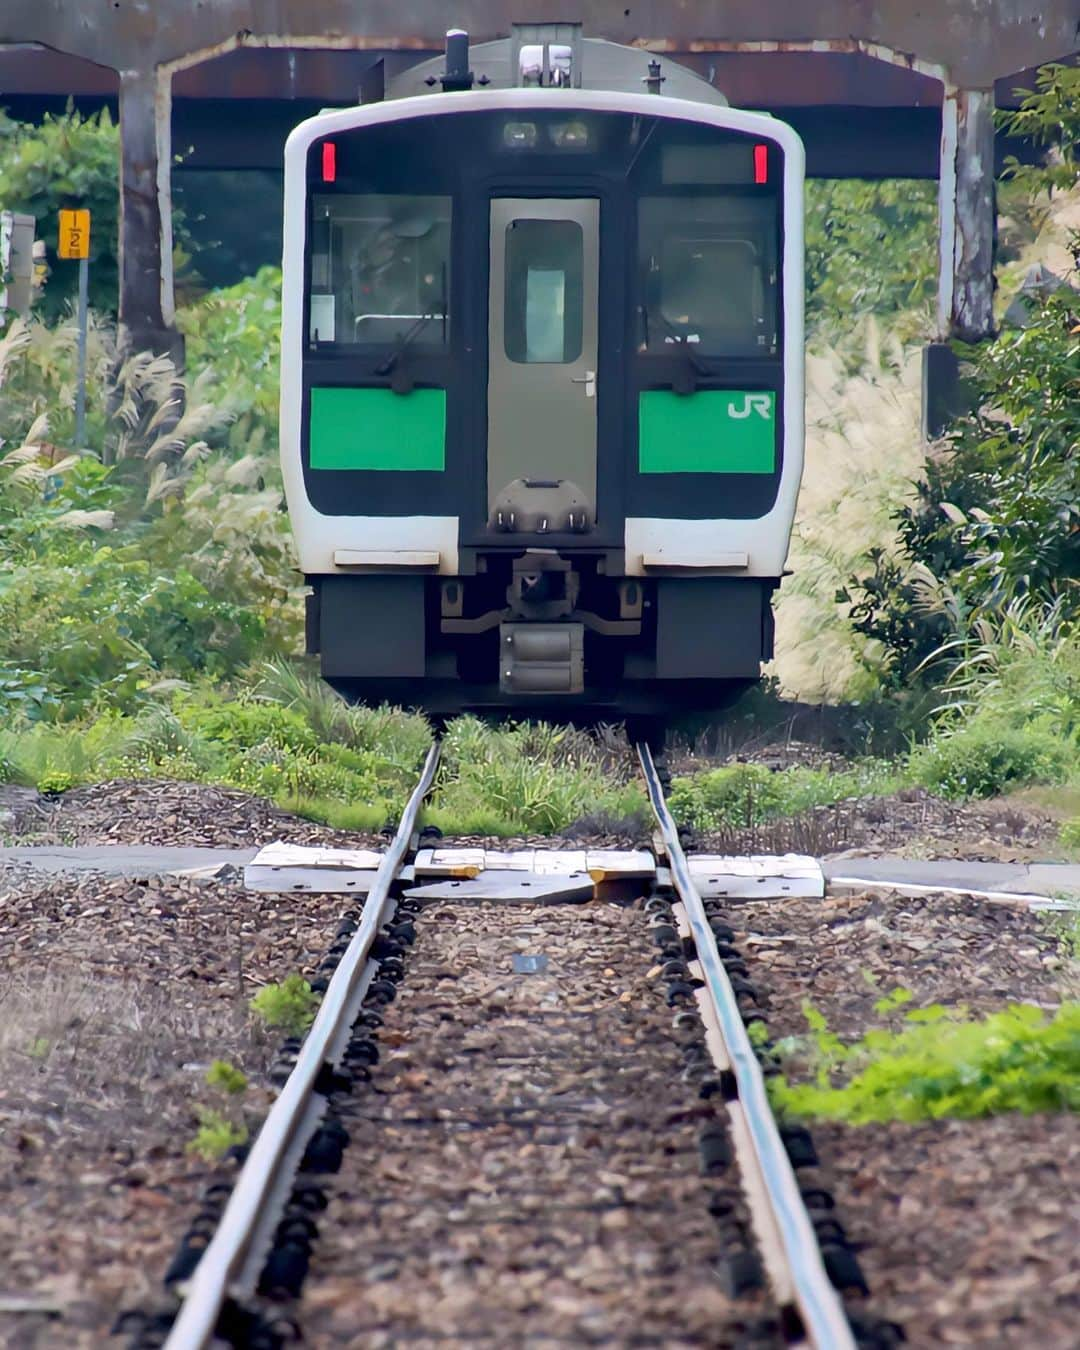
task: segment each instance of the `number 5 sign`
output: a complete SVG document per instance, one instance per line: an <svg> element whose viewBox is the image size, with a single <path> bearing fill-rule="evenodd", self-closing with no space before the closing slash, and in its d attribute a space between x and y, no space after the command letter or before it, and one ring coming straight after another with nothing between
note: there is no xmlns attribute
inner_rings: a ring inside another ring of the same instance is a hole
<svg viewBox="0 0 1080 1350"><path fill-rule="evenodd" d="M80 210L61 210L59 214L59 229L58 254L61 259L87 259L89 255L90 225L90 210Z"/></svg>

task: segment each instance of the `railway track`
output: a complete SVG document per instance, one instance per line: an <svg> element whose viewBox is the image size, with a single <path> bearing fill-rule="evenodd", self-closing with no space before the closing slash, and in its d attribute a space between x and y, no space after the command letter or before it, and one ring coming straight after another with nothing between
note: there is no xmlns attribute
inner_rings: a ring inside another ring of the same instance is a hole
<svg viewBox="0 0 1080 1350"><path fill-rule="evenodd" d="M637 751L656 822L657 879L638 907L604 906L624 919L608 932L593 923L582 970L563 970L564 984L543 983L549 954L514 970L534 972L520 1007L486 994L470 1009L459 1007L449 947L490 963L490 992L524 923L556 954L568 924L591 922L594 906L431 908L445 920L417 945L443 956L405 982L403 1004L443 1009L422 1039L427 1059L409 1078L383 1081L375 1035L387 1015L396 1043L409 1039L408 1010L385 1008L395 991L379 971L401 978L403 949L424 926L427 910L407 902L404 924L395 884L414 841L419 811L438 769L438 747L433 747L357 920L346 922L326 965L332 971L315 1020L302 1045L286 1046L288 1075L230 1193L214 1192L174 1266L172 1289L183 1297L174 1318L142 1324L132 1345L194 1350L225 1343L270 1348L300 1337L296 1300L310 1263L321 1311L304 1331L317 1344L392 1344L385 1330L354 1315L352 1340L326 1319L341 1290L356 1289L361 1266L407 1291L401 1310L383 1293L380 1305L422 1338L423 1280L439 1291L434 1316L445 1319L445 1272L430 1267L431 1231L417 1249L404 1214L436 1137L453 1143L429 1179L432 1206L460 1227L435 1243L461 1248L461 1232L484 1233L485 1244L457 1254L482 1273L462 1307L491 1306L489 1324L438 1336L453 1343L533 1343L527 1330L518 1341L508 1331L515 1316L543 1338L548 1293L568 1265L585 1270L595 1316L563 1328L564 1344L612 1333L625 1343L803 1345L825 1350L890 1343L886 1332L852 1328L839 1287L859 1291L862 1282L826 1196L799 1174L816 1161L805 1131L782 1131L770 1111L765 1084L769 1052L747 1029L759 1019L744 964L720 915L699 896L650 751ZM348 1135L367 1141L345 1155L358 1160L333 1202L351 1232L367 1229L369 1240L315 1239L327 1193L316 1173L337 1168ZM454 1174L465 1150L481 1141L485 1170L480 1194ZM564 1161L549 1187L529 1161L539 1140ZM607 984L606 996L562 1006L575 977ZM648 994L612 997L611 979L630 978L633 960ZM380 1166L397 1180L374 1208L364 1196ZM574 1210L581 1251L568 1253L565 1232L551 1218ZM623 1223L636 1228L609 1270L602 1255ZM625 1308L607 1318L596 1310L622 1279ZM489 1291L513 1286L532 1290L504 1307ZM373 1094L347 1095L349 1076L376 1080ZM477 1025L496 1017L491 1035L472 1045ZM390 1237L380 1223L383 1209L400 1220ZM473 1068L481 1061L491 1078L478 1083ZM528 1254L514 1236L528 1232ZM444 984L425 992L425 977Z"/></svg>

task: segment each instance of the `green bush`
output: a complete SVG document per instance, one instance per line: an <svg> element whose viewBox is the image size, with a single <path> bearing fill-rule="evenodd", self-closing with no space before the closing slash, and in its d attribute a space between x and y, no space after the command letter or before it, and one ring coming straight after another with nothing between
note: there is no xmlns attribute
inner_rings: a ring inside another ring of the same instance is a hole
<svg viewBox="0 0 1080 1350"><path fill-rule="evenodd" d="M1038 724L1015 727L980 718L937 732L927 744L914 748L909 759L909 771L913 779L931 791L948 798L991 797L1029 783L1052 783L1064 781L1076 766L1076 746L1063 739L1053 730Z"/></svg>
<svg viewBox="0 0 1080 1350"><path fill-rule="evenodd" d="M276 445L278 410L281 311L281 268L265 266L252 276L228 288L213 291L178 312L178 324L186 336L186 359L191 373L206 369L212 371L219 387L227 390L231 409L238 414L253 413L257 424L268 428L271 446Z"/></svg>
<svg viewBox="0 0 1080 1350"><path fill-rule="evenodd" d="M646 817L645 793L635 777L627 743L610 753L597 738L571 728L541 723L523 723L495 729L472 717L462 717L451 723L444 741L438 788L426 817L448 833L490 833L499 835L558 832L585 816L601 816L636 827Z"/></svg>
<svg viewBox="0 0 1080 1350"><path fill-rule="evenodd" d="M63 115L46 114L40 125L12 120L0 111L0 201L6 209L32 214L37 219L36 234L46 241L48 261L52 272L41 303L45 314L58 317L77 292L78 264L57 259L58 212L62 208L88 208L92 215L90 257L91 305L102 311L116 310L118 279L118 206L119 131L106 108L85 117L71 108Z"/></svg>
<svg viewBox="0 0 1080 1350"><path fill-rule="evenodd" d="M896 772L883 761L869 760L854 769L838 773L798 766L777 772L756 763L735 764L673 780L669 803L677 821L706 832L724 827L747 827L847 798L889 791L895 786Z"/></svg>
<svg viewBox="0 0 1080 1350"><path fill-rule="evenodd" d="M970 1018L963 1009L950 1010L937 1006L907 1013L901 1030L873 1029L856 1042L846 1043L829 1030L822 1015L811 1007L805 1008L812 1036L779 1043L778 1049L785 1058L808 1059L817 1081L796 1084L783 1077L770 1080L770 1094L779 1111L790 1117L840 1120L858 1124L877 1121L983 1117L1008 1111L1035 1112L1080 1109L1080 1002L1066 1002L1052 1015L1033 1005L1017 1004L983 1018ZM879 1010L889 1012L902 1004L896 999Z"/></svg>
<svg viewBox="0 0 1080 1350"><path fill-rule="evenodd" d="M279 983L264 986L250 999L249 1006L268 1027L283 1030L288 1036L299 1036L306 1032L314 1020L319 1000L307 980L294 972Z"/></svg>
<svg viewBox="0 0 1080 1350"><path fill-rule="evenodd" d="M937 194L935 184L905 180L808 180L806 187L807 317L809 326L850 326L854 316L870 313L897 318L902 312L927 306L936 291Z"/></svg>
<svg viewBox="0 0 1080 1350"><path fill-rule="evenodd" d="M199 1127L194 1138L187 1144L187 1151L201 1157L208 1162L218 1162L233 1148L244 1144L248 1138L247 1127L230 1120L222 1111L199 1105L196 1110Z"/></svg>

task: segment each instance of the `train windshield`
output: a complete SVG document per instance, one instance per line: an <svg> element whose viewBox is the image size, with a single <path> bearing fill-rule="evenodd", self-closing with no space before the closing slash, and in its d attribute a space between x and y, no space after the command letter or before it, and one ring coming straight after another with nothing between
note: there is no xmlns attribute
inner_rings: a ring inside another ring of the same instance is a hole
<svg viewBox="0 0 1080 1350"><path fill-rule="evenodd" d="M317 194L313 197L311 222L310 339L319 343L384 346L404 341L426 345L446 345L448 325L451 200L448 196L400 194Z"/></svg>
<svg viewBox="0 0 1080 1350"><path fill-rule="evenodd" d="M705 356L774 356L778 348L778 223L775 201L718 193L644 197L639 204L639 257L643 348L661 353L680 342L691 344Z"/></svg>

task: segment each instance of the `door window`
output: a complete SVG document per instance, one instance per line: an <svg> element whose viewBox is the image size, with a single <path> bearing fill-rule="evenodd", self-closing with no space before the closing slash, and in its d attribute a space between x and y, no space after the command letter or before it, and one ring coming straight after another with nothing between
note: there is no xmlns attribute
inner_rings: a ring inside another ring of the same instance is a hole
<svg viewBox="0 0 1080 1350"><path fill-rule="evenodd" d="M505 261L504 346L507 359L520 364L566 364L579 360L582 351L584 238L582 228L576 221L518 218L506 226Z"/></svg>

